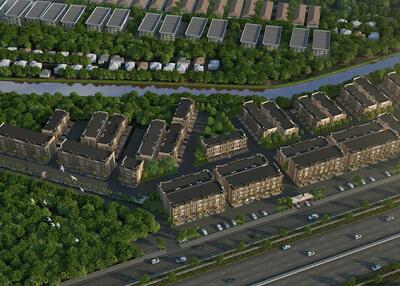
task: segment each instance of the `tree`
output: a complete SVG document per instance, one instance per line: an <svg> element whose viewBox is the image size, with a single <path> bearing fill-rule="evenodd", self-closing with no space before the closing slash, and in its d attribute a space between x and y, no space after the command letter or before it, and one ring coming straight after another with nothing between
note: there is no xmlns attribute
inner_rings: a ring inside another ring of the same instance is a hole
<svg viewBox="0 0 400 286"><path fill-rule="evenodd" d="M266 249L270 249L272 246L272 242L269 240L265 240L261 242L261 247L266 250Z"/></svg>
<svg viewBox="0 0 400 286"><path fill-rule="evenodd" d="M170 271L169 273L168 271L167 278L169 282L173 282L177 280L176 273L174 271Z"/></svg>
<svg viewBox="0 0 400 286"><path fill-rule="evenodd" d="M159 249L160 250L165 250L166 248L165 240L163 238L159 237L157 237L156 242Z"/></svg>
<svg viewBox="0 0 400 286"><path fill-rule="evenodd" d="M279 227L278 232L279 237L283 238L287 236L288 234L288 230L284 228L280 228Z"/></svg>
<svg viewBox="0 0 400 286"><path fill-rule="evenodd" d="M357 281L355 277L351 276L353 277L349 277L346 281L344 285L347 286L353 286L357 285Z"/></svg>
<svg viewBox="0 0 400 286"><path fill-rule="evenodd" d="M362 177L358 175L356 177L355 175L354 182L356 186L361 186L362 184Z"/></svg>
<svg viewBox="0 0 400 286"><path fill-rule="evenodd" d="M222 255L218 255L215 259L216 263L219 265L221 265L224 259L224 256Z"/></svg>
<svg viewBox="0 0 400 286"><path fill-rule="evenodd" d="M242 241L241 241L237 244L236 249L236 251L239 252L243 251L246 247L245 243Z"/></svg>
<svg viewBox="0 0 400 286"><path fill-rule="evenodd" d="M145 284L151 281L151 278L147 273L141 276L139 282L140 280L140 284Z"/></svg>
<svg viewBox="0 0 400 286"><path fill-rule="evenodd" d="M308 235L308 236L312 234L312 228L311 227L307 225L308 226L304 226L303 230L306 235Z"/></svg>
<svg viewBox="0 0 400 286"><path fill-rule="evenodd" d="M328 214L324 214L321 220L322 225L323 224L325 224L330 220L330 216Z"/></svg>
<svg viewBox="0 0 400 286"><path fill-rule="evenodd" d="M371 206L371 204L367 201L363 201L362 206L363 209L366 210L370 208Z"/></svg>
<svg viewBox="0 0 400 286"><path fill-rule="evenodd" d="M246 221L246 217L242 214L237 214L235 218L236 223L239 225L244 224Z"/></svg>
<svg viewBox="0 0 400 286"><path fill-rule="evenodd" d="M199 265L200 264L200 260L198 258L194 257L190 259L190 264L195 267Z"/></svg>
<svg viewBox="0 0 400 286"><path fill-rule="evenodd" d="M207 121L207 125L210 126L212 126L214 123L214 118L211 116L209 116Z"/></svg>

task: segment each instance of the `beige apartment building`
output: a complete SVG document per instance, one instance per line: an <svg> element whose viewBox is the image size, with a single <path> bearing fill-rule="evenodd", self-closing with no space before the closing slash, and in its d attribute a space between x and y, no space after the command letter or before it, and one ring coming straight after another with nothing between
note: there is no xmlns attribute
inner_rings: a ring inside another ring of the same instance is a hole
<svg viewBox="0 0 400 286"><path fill-rule="evenodd" d="M144 166L144 161L142 160L137 160L133 158L125 156L120 166L119 167L119 177L118 177L121 184L129 187L133 187L137 185L141 180L143 172Z"/></svg>
<svg viewBox="0 0 400 286"><path fill-rule="evenodd" d="M69 113L65 111L60 109L55 109L52 115L47 121L41 130L42 134L44 134L58 138L64 131L70 121L70 117Z"/></svg>
<svg viewBox="0 0 400 286"><path fill-rule="evenodd" d="M216 158L214 157L227 155L240 150L247 150L247 137L242 130L237 130L230 133L225 134L221 135L216 135L209 138L201 138L201 145L206 155L207 159Z"/></svg>

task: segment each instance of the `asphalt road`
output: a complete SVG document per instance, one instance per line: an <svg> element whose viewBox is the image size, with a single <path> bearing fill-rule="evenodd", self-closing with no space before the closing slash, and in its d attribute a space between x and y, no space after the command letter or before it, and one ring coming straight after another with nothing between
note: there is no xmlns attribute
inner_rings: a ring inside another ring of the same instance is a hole
<svg viewBox="0 0 400 286"><path fill-rule="evenodd" d="M195 278L177 283L176 286L189 286L206 285L210 286L227 285L222 279L234 277L235 281L228 284L234 286L249 285L281 274L364 245L400 232L400 224L395 220L391 222L383 222L384 215L379 215L345 227L296 243L288 250L274 250L263 255L246 260L233 265L229 265L220 269ZM376 263L384 265L396 260L400 260L400 239L394 240L341 259L269 284L275 286L282 285L310 286L323 285L340 285L350 274L359 275L371 272L370 267ZM400 208L387 213L395 216L400 218ZM316 252L315 256L308 257L304 254L308 249ZM353 234L362 234L362 238L358 240L353 239Z"/></svg>

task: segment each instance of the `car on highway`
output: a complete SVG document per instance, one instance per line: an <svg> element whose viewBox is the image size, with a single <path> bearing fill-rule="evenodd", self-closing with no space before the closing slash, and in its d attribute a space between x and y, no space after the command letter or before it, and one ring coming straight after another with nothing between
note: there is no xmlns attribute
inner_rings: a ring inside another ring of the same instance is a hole
<svg viewBox="0 0 400 286"><path fill-rule="evenodd" d="M262 216L268 216L268 212L265 210L261 210L260 212Z"/></svg>
<svg viewBox="0 0 400 286"><path fill-rule="evenodd" d="M256 232L252 233L251 232L248 236L249 238L254 239L260 237L260 234Z"/></svg>
<svg viewBox="0 0 400 286"><path fill-rule="evenodd" d="M387 222L389 222L394 220L395 219L394 216L387 216L383 219Z"/></svg>
<svg viewBox="0 0 400 286"><path fill-rule="evenodd" d="M376 180L374 177L370 176L368 178L370 182L375 182Z"/></svg>
<svg viewBox="0 0 400 286"><path fill-rule="evenodd" d="M347 186L351 189L354 189L355 188L353 183L349 182L348 184L347 182Z"/></svg>
<svg viewBox="0 0 400 286"><path fill-rule="evenodd" d="M353 236L354 240L358 240L362 238L362 235L360 234L356 234Z"/></svg>
<svg viewBox="0 0 400 286"><path fill-rule="evenodd" d="M311 250L308 250L306 253L307 256L310 257L315 255L315 251Z"/></svg>
<svg viewBox="0 0 400 286"><path fill-rule="evenodd" d="M207 230L203 228L201 228L200 231L203 236L207 236L208 234Z"/></svg>
<svg viewBox="0 0 400 286"><path fill-rule="evenodd" d="M218 231L222 231L223 229L221 225L220 224L216 224L216 227Z"/></svg>
<svg viewBox="0 0 400 286"><path fill-rule="evenodd" d="M223 278L223 281L226 283L231 283L235 281L235 278L233 277L227 277Z"/></svg>
<svg viewBox="0 0 400 286"><path fill-rule="evenodd" d="M222 222L222 223L226 229L229 229L231 227L229 223L225 221Z"/></svg>
<svg viewBox="0 0 400 286"><path fill-rule="evenodd" d="M161 261L160 260L157 256L156 258L151 259L150 263L153 264L151 265L157 264Z"/></svg>
<svg viewBox="0 0 400 286"><path fill-rule="evenodd" d="M375 264L371 266L371 270L373 271L377 271L381 269L383 267L379 264Z"/></svg>
<svg viewBox="0 0 400 286"><path fill-rule="evenodd" d="M232 225L233 226L237 226L237 224L235 220L233 219L230 220L230 221Z"/></svg>
<svg viewBox="0 0 400 286"><path fill-rule="evenodd" d="M345 190L343 186L338 186L338 191L342 192L346 191Z"/></svg>
<svg viewBox="0 0 400 286"><path fill-rule="evenodd" d="M280 248L283 250L289 250L291 247L291 245L287 244L285 245L284 245Z"/></svg>
<svg viewBox="0 0 400 286"><path fill-rule="evenodd" d="M179 256L181 257L177 257L175 261L176 261L177 264L181 264L186 262L187 260L188 259L184 256Z"/></svg>
<svg viewBox="0 0 400 286"><path fill-rule="evenodd" d="M318 219L319 217L320 216L316 213L315 213L308 215L308 220L312 221Z"/></svg>
<svg viewBox="0 0 400 286"><path fill-rule="evenodd" d="M389 171L385 170L384 173L386 177L391 177L391 173Z"/></svg>
<svg viewBox="0 0 400 286"><path fill-rule="evenodd" d="M254 220L257 220L258 218L256 214L254 213L250 213L250 217Z"/></svg>

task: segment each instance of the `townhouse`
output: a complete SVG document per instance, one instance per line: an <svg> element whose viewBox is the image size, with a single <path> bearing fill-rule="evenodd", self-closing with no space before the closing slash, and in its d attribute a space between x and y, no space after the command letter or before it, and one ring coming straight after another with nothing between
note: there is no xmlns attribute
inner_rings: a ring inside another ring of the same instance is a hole
<svg viewBox="0 0 400 286"><path fill-rule="evenodd" d="M388 91L386 94L391 97L392 100L396 103L400 101L400 77L398 73L394 71L389 73L385 75L383 82L383 84L384 88Z"/></svg>
<svg viewBox="0 0 400 286"><path fill-rule="evenodd" d="M128 118L121 114L113 114L107 124L105 124L103 131L98 138L97 145L98 148L111 151L115 151L117 148L120 140L126 129L128 125Z"/></svg>
<svg viewBox="0 0 400 286"><path fill-rule="evenodd" d="M148 160L152 160L157 158L160 146L165 135L166 129L166 123L164 120L156 119L150 123L147 129L140 146L136 155L137 159Z"/></svg>
<svg viewBox="0 0 400 286"><path fill-rule="evenodd" d="M283 136L290 136L299 132L299 128L298 127L282 109L277 105L275 101L266 101L261 104L261 110L264 112L268 119L274 125L277 127L277 131Z"/></svg>
<svg viewBox="0 0 400 286"><path fill-rule="evenodd" d="M295 104L294 109L298 117L304 121L308 125L313 129L327 125L331 122L330 116L318 107L309 96L305 95L298 98Z"/></svg>
<svg viewBox="0 0 400 286"><path fill-rule="evenodd" d="M57 140L64 131L70 121L70 117L69 112L59 109L55 109L51 117L47 120L41 131L43 135L44 134L45 134L49 136L54 136Z"/></svg>
<svg viewBox="0 0 400 286"><path fill-rule="evenodd" d="M176 160L178 160L179 155L182 145L184 139L186 134L186 131L183 124L179 122L172 122L169 127L165 134L163 142L161 144L159 151L159 157L162 158L169 158L167 157L173 158Z"/></svg>
<svg viewBox="0 0 400 286"><path fill-rule="evenodd" d="M135 160L137 159L131 157L125 156L121 163L119 167L119 174L118 179L121 184L129 187L133 187L140 183L142 176L144 168L144 161L142 160Z"/></svg>

